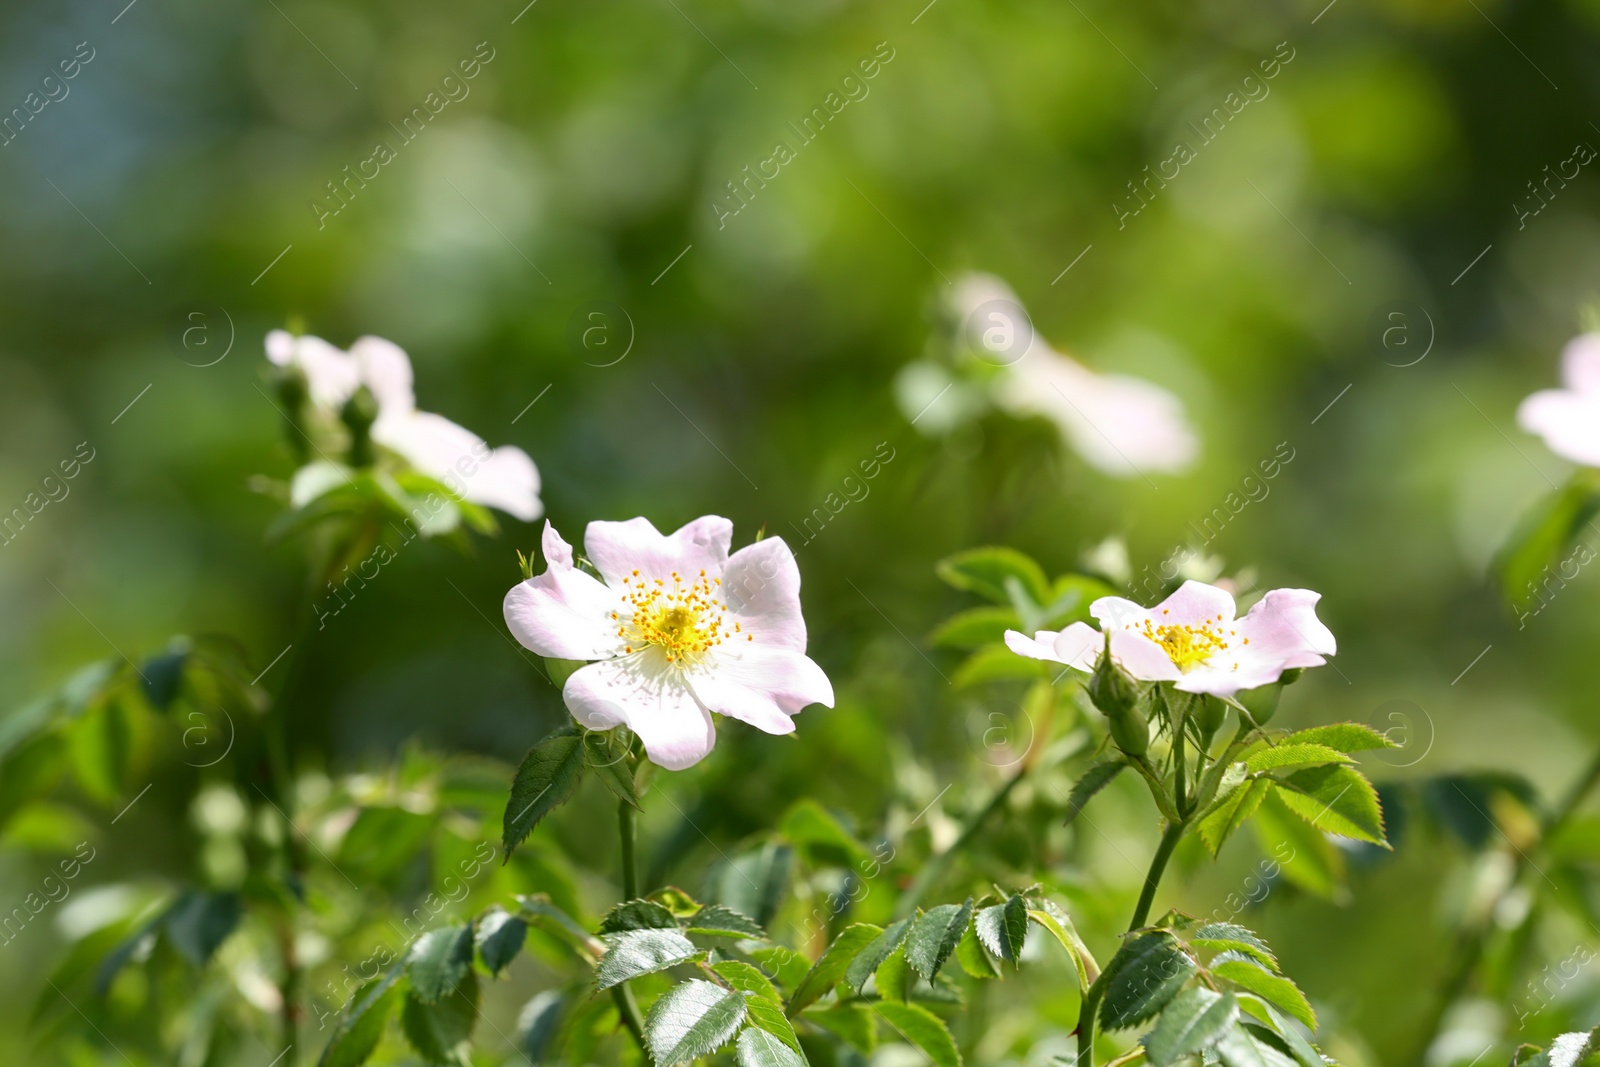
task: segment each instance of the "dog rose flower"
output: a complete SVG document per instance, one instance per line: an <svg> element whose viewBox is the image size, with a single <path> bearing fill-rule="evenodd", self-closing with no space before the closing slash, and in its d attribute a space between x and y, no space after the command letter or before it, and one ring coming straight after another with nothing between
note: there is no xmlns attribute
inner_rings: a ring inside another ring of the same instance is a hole
<svg viewBox="0 0 1600 1067"><path fill-rule="evenodd" d="M567 678L562 697L576 720L588 729L603 730L624 724L641 738L650 760L673 771L689 767L709 753L716 741L712 712L736 718L773 735L793 732L793 716L810 704L834 705L833 687L819 666L805 655L806 629L799 601L800 576L792 554L781 538L766 538L729 555L733 525L725 518L706 515L665 536L646 519L590 522L584 536L585 551L599 578L575 566L572 548L548 521L542 534L547 570L510 589L503 603L506 622L519 643L544 657L592 661Z"/></svg>
<svg viewBox="0 0 1600 1067"><path fill-rule="evenodd" d="M1240 619L1233 598L1227 591L1201 582L1188 581L1160 604L1148 609L1118 596L1097 599L1089 608L1100 629L1078 621L1060 632L1040 631L1031 638L1017 631L1007 631L1004 639L1013 652L1032 658L1062 663L1086 673L1093 672L1108 632L1112 659L1132 677L1149 682L1170 682L1179 690L1225 697L1275 682L1285 670L1322 665L1336 650L1336 639L1314 613L1319 593L1300 589L1271 590Z"/></svg>

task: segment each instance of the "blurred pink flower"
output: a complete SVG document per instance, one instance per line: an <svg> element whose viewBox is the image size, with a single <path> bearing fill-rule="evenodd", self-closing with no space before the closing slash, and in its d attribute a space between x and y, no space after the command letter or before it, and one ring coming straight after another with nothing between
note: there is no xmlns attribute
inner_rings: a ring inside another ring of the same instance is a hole
<svg viewBox="0 0 1600 1067"><path fill-rule="evenodd" d="M1524 399L1517 412L1518 423L1524 430L1541 436L1550 450L1562 457L1585 466L1600 467L1600 334L1591 332L1574 337L1564 348L1561 359L1561 376L1566 388L1539 391Z"/></svg>
<svg viewBox="0 0 1600 1067"><path fill-rule="evenodd" d="M766 538L729 555L733 525L725 518L706 515L665 536L646 519L589 523L584 538L586 553L601 579L575 567L572 549L547 521L542 538L547 571L513 587L504 598L505 620L520 644L545 657L593 661L567 678L562 696L577 722L598 731L624 724L640 737L652 762L669 769L686 769L710 753L716 739L711 712L736 718L772 735L794 732L793 716L812 703L833 706L833 687L819 666L805 655L806 629L799 601L800 576L792 554L781 538Z"/></svg>

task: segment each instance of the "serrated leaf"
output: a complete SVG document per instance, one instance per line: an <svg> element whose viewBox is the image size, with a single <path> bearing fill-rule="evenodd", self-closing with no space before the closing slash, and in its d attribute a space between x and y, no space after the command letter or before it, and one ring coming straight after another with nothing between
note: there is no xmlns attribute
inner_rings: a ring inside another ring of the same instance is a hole
<svg viewBox="0 0 1600 1067"><path fill-rule="evenodd" d="M745 992L748 1026L764 1031L798 1054L802 1052L798 1038L789 1019L785 1014L781 1003L762 995Z"/></svg>
<svg viewBox="0 0 1600 1067"><path fill-rule="evenodd" d="M469 970L450 993L431 1003L423 1000L413 992L407 996L401 1018L403 1031L414 1049L428 1062L434 1064L452 1064L469 1067L468 1044L477 1015L479 990L476 975Z"/></svg>
<svg viewBox="0 0 1600 1067"><path fill-rule="evenodd" d="M1239 1016L1239 1006L1232 994L1219 994L1201 986L1181 992L1162 1012L1155 1027L1142 1040L1150 1064L1154 1067L1168 1067L1184 1057L1193 1055L1214 1044L1223 1033L1237 1024Z"/></svg>
<svg viewBox="0 0 1600 1067"><path fill-rule="evenodd" d="M657 1067L672 1067L711 1054L732 1038L744 1021L746 1014L746 996L738 991L725 989L707 981L693 980L674 987L656 1001L645 1020L645 1038Z"/></svg>
<svg viewBox="0 0 1600 1067"><path fill-rule="evenodd" d="M971 977L981 979L1000 977L1000 972L993 960L978 938L974 924L968 927L956 949L955 956L963 971Z"/></svg>
<svg viewBox="0 0 1600 1067"><path fill-rule="evenodd" d="M1020 895L1013 895L1004 903L980 909L974 919L977 935L985 948L998 958L1006 962L1017 963L1026 940L1028 919L1026 902Z"/></svg>
<svg viewBox="0 0 1600 1067"><path fill-rule="evenodd" d="M882 929L872 924L859 923L846 927L824 951L799 984L787 1005L787 1013L792 1017L806 1006L818 999L838 984L857 955L882 933Z"/></svg>
<svg viewBox="0 0 1600 1067"><path fill-rule="evenodd" d="M1033 905L1027 912L1028 917L1047 931L1068 952L1078 976L1081 991L1086 992L1088 988L1100 975L1099 968L1066 912L1047 898L1034 898L1029 902Z"/></svg>
<svg viewBox="0 0 1600 1067"><path fill-rule="evenodd" d="M930 983L947 961L968 928L972 914L972 901L970 897L963 905L946 904L935 907L917 917L907 937L905 950L908 962Z"/></svg>
<svg viewBox="0 0 1600 1067"><path fill-rule="evenodd" d="M1237 1024L1221 1033L1214 1047L1217 1055L1224 1067L1269 1067L1259 1048L1242 1026Z"/></svg>
<svg viewBox="0 0 1600 1067"><path fill-rule="evenodd" d="M1265 942L1254 932L1240 925L1228 922L1207 923L1194 932L1189 939L1192 945L1214 950L1241 952L1256 958L1273 969L1277 970L1277 959Z"/></svg>
<svg viewBox="0 0 1600 1067"><path fill-rule="evenodd" d="M933 646L968 650L1003 641L1007 629L1020 629L1021 622L1015 610L1010 607L996 606L982 606L960 612L943 622L928 636L928 642Z"/></svg>
<svg viewBox="0 0 1600 1067"><path fill-rule="evenodd" d="M1255 813L1272 788L1272 783L1264 779L1255 779L1247 782L1237 789L1198 824L1199 833L1208 850L1216 857L1225 841Z"/></svg>
<svg viewBox="0 0 1600 1067"><path fill-rule="evenodd" d="M851 962L845 973L844 981L854 992L859 993L868 980L901 944L909 933L914 917L907 917L891 924L862 949Z"/></svg>
<svg viewBox="0 0 1600 1067"><path fill-rule="evenodd" d="M636 899L616 905L603 917L599 928L600 934L606 934L645 929L660 929L679 930L678 920L670 910L661 904L648 899Z"/></svg>
<svg viewBox="0 0 1600 1067"><path fill-rule="evenodd" d="M1336 899L1344 893L1344 867L1341 854L1322 833L1295 814L1285 805L1278 790L1273 788L1261 801L1253 826L1262 850L1273 859L1284 879L1308 892L1325 899ZM1235 912L1244 906L1242 897L1238 905L1230 905Z"/></svg>
<svg viewBox="0 0 1600 1067"><path fill-rule="evenodd" d="M1120 757L1099 762L1091 766L1075 784L1068 799L1064 825L1070 825L1090 800L1113 781L1119 773L1129 765Z"/></svg>
<svg viewBox="0 0 1600 1067"><path fill-rule="evenodd" d="M806 1067L808 1062L797 1048L792 1048L774 1035L752 1025L740 1033L736 1045L736 1057L739 1067Z"/></svg>
<svg viewBox="0 0 1600 1067"><path fill-rule="evenodd" d="M771 980L760 970L750 964L735 960L724 960L714 964L711 969L734 988L751 995L768 999L781 1006L783 997Z"/></svg>
<svg viewBox="0 0 1600 1067"><path fill-rule="evenodd" d="M1034 560L1017 550L1003 546L984 546L958 552L938 562L934 568L940 578L955 588L976 593L1002 605L1011 603L1005 584L1007 578L1017 578L1037 606L1047 604L1052 600L1050 585L1041 567Z"/></svg>
<svg viewBox="0 0 1600 1067"><path fill-rule="evenodd" d="M527 924L521 919L498 907L492 908L478 919L475 931L475 940L480 958L488 971L493 975L499 975L513 960L526 943Z"/></svg>
<svg viewBox="0 0 1600 1067"><path fill-rule="evenodd" d="M514 777L503 823L503 842L507 858L515 848L550 811L569 800L576 793L585 766L584 747L576 726L566 726L543 739L529 751Z"/></svg>
<svg viewBox="0 0 1600 1067"><path fill-rule="evenodd" d="M403 966L396 965L380 976L360 987L336 1022L333 1033L318 1060L318 1067L357 1067L368 1059L381 1039L388 1016L400 992L397 984L403 972Z"/></svg>
<svg viewBox="0 0 1600 1067"><path fill-rule="evenodd" d="M638 799L633 764L629 761L627 748L615 731L587 733L584 738L586 764L616 797L636 809L642 810Z"/></svg>
<svg viewBox="0 0 1600 1067"><path fill-rule="evenodd" d="M866 1055L871 1055L877 1046L877 1035L874 1017L867 1007L860 1005L839 1005L820 1010L815 1009L809 1010L803 1015L804 1019L839 1037L847 1044Z"/></svg>
<svg viewBox="0 0 1600 1067"><path fill-rule="evenodd" d="M1170 1002L1195 972L1196 964L1170 932L1158 930L1130 936L1108 963L1101 979L1104 991L1100 1014L1102 1026L1107 1030L1122 1029L1139 1024L1152 1017Z"/></svg>
<svg viewBox="0 0 1600 1067"><path fill-rule="evenodd" d="M1276 793L1289 809L1319 830L1372 843L1387 848L1381 807L1376 792L1368 780L1349 766L1323 766L1298 771L1275 782Z"/></svg>
<svg viewBox="0 0 1600 1067"><path fill-rule="evenodd" d="M407 959L406 969L412 994L425 1003L433 1003L446 995L458 985L470 967L473 949L473 931L469 924L456 924L435 929L420 936L413 944Z"/></svg>
<svg viewBox="0 0 1600 1067"><path fill-rule="evenodd" d="M678 930L640 929L605 935L602 939L608 947L595 969L596 990L601 991L639 976L662 971L700 955L700 950Z"/></svg>
<svg viewBox="0 0 1600 1067"><path fill-rule="evenodd" d="M810 969L810 962L798 953L786 947L770 945L752 951L748 954L761 965L781 990L797 988Z"/></svg>
<svg viewBox="0 0 1600 1067"><path fill-rule="evenodd" d="M766 940L766 931L751 918L723 905L714 904L706 906L687 921L688 932L697 934L761 940Z"/></svg>
<svg viewBox="0 0 1600 1067"><path fill-rule="evenodd" d="M1383 734L1367 724L1345 722L1324 725L1297 731L1282 739L1281 744L1311 743L1323 745L1347 754L1363 751L1402 747Z"/></svg>
<svg viewBox="0 0 1600 1067"><path fill-rule="evenodd" d="M1253 773L1297 767L1349 763L1352 758L1340 750L1321 744L1305 742L1284 742L1273 747L1260 749L1247 757L1245 761L1248 771Z"/></svg>
<svg viewBox="0 0 1600 1067"><path fill-rule="evenodd" d="M953 1039L943 1021L926 1009L914 1004L886 1000L874 1003L874 1010L909 1043L923 1052L938 1067L961 1067L962 1059Z"/></svg>
<svg viewBox="0 0 1600 1067"><path fill-rule="evenodd" d="M1271 972L1258 960L1239 952L1225 952L1212 961L1208 969L1215 976L1226 980L1260 997L1281 1009L1314 1032L1316 1028L1316 1017L1308 1001L1292 980Z"/></svg>

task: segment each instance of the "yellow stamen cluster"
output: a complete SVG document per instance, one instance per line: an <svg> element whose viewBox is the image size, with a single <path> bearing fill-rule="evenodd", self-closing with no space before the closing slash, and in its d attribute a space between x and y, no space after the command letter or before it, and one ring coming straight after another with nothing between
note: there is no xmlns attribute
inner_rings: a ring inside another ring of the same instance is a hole
<svg viewBox="0 0 1600 1067"><path fill-rule="evenodd" d="M1208 661L1213 654L1227 650L1230 646L1228 638L1237 636L1237 631L1230 629L1225 636L1221 624L1223 616L1219 614L1214 622L1209 619L1196 624L1156 624L1147 619L1135 626L1130 624L1125 627L1139 633L1161 646L1175 665L1185 672Z"/></svg>
<svg viewBox="0 0 1600 1067"><path fill-rule="evenodd" d="M727 604L720 597L720 579L707 577L703 570L694 579L686 580L677 572L672 572L669 580L640 578L636 569L623 583L623 600L628 612L611 614L617 624L617 636L626 640L625 653L631 653L647 645L655 645L663 650L669 663L681 664L697 659L710 649L743 630L736 621L730 631L726 624Z"/></svg>

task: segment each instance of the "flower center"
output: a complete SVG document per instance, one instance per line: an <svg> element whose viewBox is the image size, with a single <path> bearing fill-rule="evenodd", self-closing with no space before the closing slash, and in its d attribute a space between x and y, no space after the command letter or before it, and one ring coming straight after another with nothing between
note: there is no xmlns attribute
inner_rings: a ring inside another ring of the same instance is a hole
<svg viewBox="0 0 1600 1067"><path fill-rule="evenodd" d="M618 624L617 635L625 640L625 652L629 654L651 645L662 648L669 663L682 665L696 661L712 648L742 632L742 626L736 621L730 630L726 623L727 604L720 597L720 579L707 577L704 571L688 582L677 572L673 572L670 580L640 578L637 570L632 576L624 579L623 600L628 611L611 615Z"/></svg>
<svg viewBox="0 0 1600 1067"><path fill-rule="evenodd" d="M1227 650L1230 646L1221 626L1221 615L1215 624L1209 620L1198 624L1155 624L1146 618L1140 625L1139 632L1162 647L1172 661L1181 671L1186 672L1207 662L1214 653ZM1237 631L1229 631L1231 637Z"/></svg>

